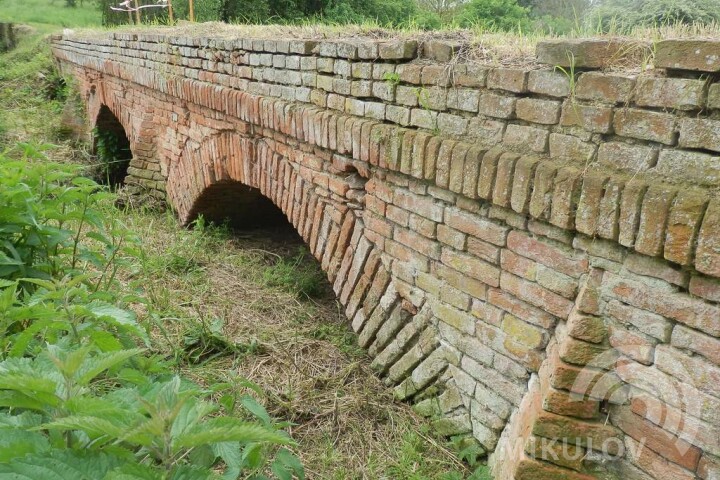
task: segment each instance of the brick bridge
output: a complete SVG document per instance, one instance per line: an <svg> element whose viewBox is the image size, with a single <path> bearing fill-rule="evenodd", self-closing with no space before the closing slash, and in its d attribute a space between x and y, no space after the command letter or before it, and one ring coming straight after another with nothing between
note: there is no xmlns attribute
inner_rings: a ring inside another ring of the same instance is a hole
<svg viewBox="0 0 720 480"><path fill-rule="evenodd" d="M251 225L280 208L321 264L377 372L401 399L412 401L442 435L472 437L487 452L497 479L719 479L720 475L720 119L719 42L674 40L656 44L653 70L642 74L608 73L608 61L631 65L633 52L648 56L646 46L607 40L541 43L534 63L512 68L457 61L452 53L469 48L460 42L383 39L253 39L228 27L211 39L181 29L52 37L52 49L64 72L76 77L91 120L123 130L133 154L126 181L127 187L167 199L185 225L201 214Z"/></svg>

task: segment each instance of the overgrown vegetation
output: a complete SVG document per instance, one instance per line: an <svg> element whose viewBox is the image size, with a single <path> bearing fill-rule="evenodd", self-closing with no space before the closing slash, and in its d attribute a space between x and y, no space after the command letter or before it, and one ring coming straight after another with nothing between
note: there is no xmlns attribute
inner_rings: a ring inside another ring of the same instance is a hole
<svg viewBox="0 0 720 480"><path fill-rule="evenodd" d="M117 218L102 210L109 195L91 180L78 176L77 167L50 163L37 149L22 144L22 159L10 160L0 155L0 305L0 427L0 478L13 478L12 473L45 479L49 472L62 479L88 478L187 479L235 478L304 477L303 467L290 451L276 446L295 444L276 422L252 396L240 393L250 382L229 382L202 387L180 374L165 360L130 306L145 304L143 292L118 281L118 274L140 257L138 238Z"/></svg>

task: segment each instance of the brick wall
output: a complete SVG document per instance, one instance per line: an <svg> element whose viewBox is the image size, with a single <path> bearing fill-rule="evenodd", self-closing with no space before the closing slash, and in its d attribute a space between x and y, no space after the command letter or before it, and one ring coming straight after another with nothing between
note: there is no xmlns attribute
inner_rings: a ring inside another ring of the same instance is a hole
<svg viewBox="0 0 720 480"><path fill-rule="evenodd" d="M720 479L720 184L720 83L712 83L720 69L717 41L666 41L655 46L655 69L645 74L603 73L608 59L643 50L614 41L547 42L538 46L539 63L522 69L454 62L452 52L463 46L442 41L343 39L321 41L201 38L176 30L171 33L110 33L92 37L53 37L52 48L63 69L77 78L92 119L105 104L123 124L134 154L127 181L132 188L167 198L185 224L201 213L257 214L258 193L277 205L301 234L327 274L361 344L373 358L373 366L400 399L409 400L445 435L471 437L489 456L496 479ZM573 81L551 65L569 65L579 76Z"/></svg>

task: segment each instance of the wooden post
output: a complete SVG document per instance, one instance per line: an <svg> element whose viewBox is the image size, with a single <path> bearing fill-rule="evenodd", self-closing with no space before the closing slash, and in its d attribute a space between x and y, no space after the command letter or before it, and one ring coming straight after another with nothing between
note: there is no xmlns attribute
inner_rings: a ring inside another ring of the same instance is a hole
<svg viewBox="0 0 720 480"><path fill-rule="evenodd" d="M194 10L193 0L189 0L189 18L190 22L194 22L195 21Z"/></svg>
<svg viewBox="0 0 720 480"><path fill-rule="evenodd" d="M139 5L138 0L134 0L135 10L135 16L136 24L140 25L141 23L141 19Z"/></svg>
<svg viewBox="0 0 720 480"><path fill-rule="evenodd" d="M168 0L168 13L169 23L172 24L174 23L174 17L173 13L172 0Z"/></svg>

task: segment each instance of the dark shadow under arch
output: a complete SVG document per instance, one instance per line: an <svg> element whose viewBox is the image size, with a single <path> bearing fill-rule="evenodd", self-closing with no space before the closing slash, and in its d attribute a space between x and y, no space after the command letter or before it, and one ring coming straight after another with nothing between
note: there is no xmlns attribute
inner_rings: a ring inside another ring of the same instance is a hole
<svg viewBox="0 0 720 480"><path fill-rule="evenodd" d="M115 188L123 185L133 156L130 146L130 141L120 121L106 105L101 105L97 116L93 133L93 151L97 157L99 165L96 174L98 181Z"/></svg>
<svg viewBox="0 0 720 480"><path fill-rule="evenodd" d="M278 207L269 199L262 194L259 189L253 188L236 181L221 181L206 188L195 202L188 218L188 223L195 221L201 214L205 220L219 224L228 223L233 229L242 230L288 225L288 219Z"/></svg>

